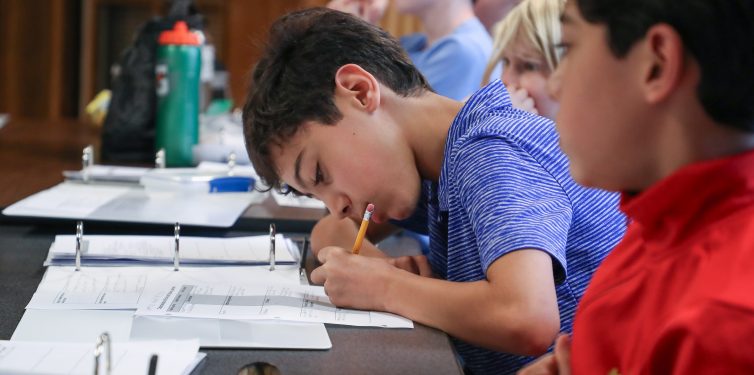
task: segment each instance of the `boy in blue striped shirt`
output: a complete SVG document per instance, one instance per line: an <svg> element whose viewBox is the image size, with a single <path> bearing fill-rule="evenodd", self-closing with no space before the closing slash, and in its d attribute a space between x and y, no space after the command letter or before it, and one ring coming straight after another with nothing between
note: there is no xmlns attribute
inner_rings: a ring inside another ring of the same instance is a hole
<svg viewBox="0 0 754 375"><path fill-rule="evenodd" d="M594 269L623 234L625 221L617 209L617 195L579 187L570 179L566 157L559 151L557 135L551 121L513 108L503 85L497 80L470 97L465 104L435 94L401 50L397 42L381 30L345 13L323 9L310 9L285 15L272 26L268 47L253 72L253 81L244 110L245 136L250 157L262 179L273 188L288 187L298 193L315 196L325 202L331 214L319 222L312 234L312 244L322 265L311 274L312 281L323 284L333 303L341 306L389 311L450 333L469 370L475 374L514 372L532 357L546 351L559 330L569 331L574 309ZM363 244L361 257L350 254L359 220L369 202L375 205L370 239L396 228L392 222L430 233L429 256L389 260L368 242Z"/></svg>

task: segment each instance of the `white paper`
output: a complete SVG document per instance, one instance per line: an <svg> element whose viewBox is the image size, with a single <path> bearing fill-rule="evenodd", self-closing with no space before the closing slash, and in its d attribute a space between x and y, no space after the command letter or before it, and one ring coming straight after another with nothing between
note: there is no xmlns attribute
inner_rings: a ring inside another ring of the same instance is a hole
<svg viewBox="0 0 754 375"><path fill-rule="evenodd" d="M179 244L179 258L182 264L269 264L270 248L270 237L267 235L257 236L227 238L193 237L181 236ZM82 245L82 260L85 264L87 259L98 260L116 260L139 261L151 263L172 263L176 239L172 236L125 236L103 235L89 235L84 237ZM52 262L59 259L71 261L75 258L76 239L75 235L57 235L50 249ZM290 264L298 262L292 251L288 248L286 239L281 235L276 235L276 263Z"/></svg>
<svg viewBox="0 0 754 375"><path fill-rule="evenodd" d="M265 195L256 192L248 193L205 193L170 191L148 191L137 185L126 185L120 186L100 184L88 184L68 181L28 197L6 208L2 213L8 216L26 216L124 222L174 224L178 222L184 225L196 225L212 227L231 227L251 203L262 201Z"/></svg>
<svg viewBox="0 0 754 375"><path fill-rule="evenodd" d="M322 323L302 323L275 321L237 321L233 320L149 317L134 317L134 310L41 310L27 309L12 336L11 340L20 341L62 342L91 344L92 338L107 330L113 341L185 340L199 338L201 347L212 348L252 348L307 349L324 350L332 347L326 328Z"/></svg>
<svg viewBox="0 0 754 375"><path fill-rule="evenodd" d="M185 369L182 375L190 375L197 366L206 358L207 354L203 352L198 352L195 357L192 361Z"/></svg>
<svg viewBox="0 0 754 375"><path fill-rule="evenodd" d="M98 186L73 183L64 183L31 196L7 208L3 213L7 215L13 215L16 210L30 215L62 217L83 218L89 215L102 206L127 193L130 188L118 186Z"/></svg>
<svg viewBox="0 0 754 375"><path fill-rule="evenodd" d="M0 373L27 374L92 374L94 366L94 339L91 344L83 344L7 341L0 341ZM158 354L157 373L161 375L180 375L195 367L199 344L198 340L184 341L112 342L111 347L111 374L146 374L152 354ZM101 373L106 373L106 355L101 355L99 363Z"/></svg>
<svg viewBox="0 0 754 375"><path fill-rule="evenodd" d="M108 332L113 341L128 341L132 327L133 318L133 310L48 310L26 309L11 338L12 341L31 341L81 343L92 343L92 339L96 337L103 332ZM183 339L183 337L162 336L155 339L161 340L168 339Z"/></svg>
<svg viewBox="0 0 754 375"><path fill-rule="evenodd" d="M259 348L282 349L305 349L324 350L329 349L333 346L323 323L309 323L278 321L253 320L202 319L190 318L145 316L133 316L130 334L131 340L147 340L199 338L201 347L226 348Z"/></svg>
<svg viewBox="0 0 754 375"><path fill-rule="evenodd" d="M292 194L282 194L271 189L270 194L279 206L320 209L326 209L325 204L320 200L303 196L296 196ZM234 175L251 177L256 179L257 186L261 189L268 188L262 184L258 175L252 166L240 166L236 165L233 170ZM217 172L222 171L228 171L228 164L208 162L202 162L196 168L200 170Z"/></svg>
<svg viewBox="0 0 754 375"><path fill-rule="evenodd" d="M334 306L326 295L323 287L315 286L258 284L182 283L148 290L140 301L136 312L136 316L168 316L201 318L234 319L238 320L249 319L280 320L302 322L314 322L358 326L370 326L390 328L413 328L412 321L390 313L345 309Z"/></svg>
<svg viewBox="0 0 754 375"><path fill-rule="evenodd" d="M178 283L211 283L215 282L234 283L273 283L281 285L300 285L300 270L297 265L278 265L274 271L270 271L268 267L257 266L193 267L186 266L175 272L172 267L84 267L78 272L72 267L49 267L37 290L26 308L31 309L60 310L85 310L89 309L102 310L136 309L146 286L157 288Z"/></svg>
<svg viewBox="0 0 754 375"><path fill-rule="evenodd" d="M196 168L201 171L214 172L229 172L230 170L227 163L223 163L206 161L202 161ZM255 178L255 180L259 180L259 176L251 165L240 165L236 164L232 171L234 176L242 176Z"/></svg>
<svg viewBox="0 0 754 375"><path fill-rule="evenodd" d="M281 206L292 207L308 208L321 209L327 209L324 203L318 199L310 198L306 196L296 196L292 194L282 194L276 191L272 191L272 195L277 204Z"/></svg>

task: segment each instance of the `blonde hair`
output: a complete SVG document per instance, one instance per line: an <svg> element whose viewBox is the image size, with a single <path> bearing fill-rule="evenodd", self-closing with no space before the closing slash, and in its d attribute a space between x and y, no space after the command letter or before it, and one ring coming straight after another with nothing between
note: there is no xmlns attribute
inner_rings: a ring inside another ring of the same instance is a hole
<svg viewBox="0 0 754 375"><path fill-rule="evenodd" d="M519 41L528 43L544 57L550 72L554 71L560 61L561 55L556 47L561 42L561 27L559 19L564 5L565 0L524 0L510 11L505 17L494 26L494 44L492 57L488 63L482 83L487 83L490 79L490 75L502 58L503 51L513 43Z"/></svg>

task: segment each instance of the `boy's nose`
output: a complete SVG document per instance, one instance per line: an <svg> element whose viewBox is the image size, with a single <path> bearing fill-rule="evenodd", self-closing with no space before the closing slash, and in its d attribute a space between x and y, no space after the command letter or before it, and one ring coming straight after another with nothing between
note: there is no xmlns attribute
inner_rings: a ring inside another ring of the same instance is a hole
<svg viewBox="0 0 754 375"><path fill-rule="evenodd" d="M331 214L340 219L348 217L351 213L352 204L348 198L342 195L340 195L332 198L330 202L325 202Z"/></svg>

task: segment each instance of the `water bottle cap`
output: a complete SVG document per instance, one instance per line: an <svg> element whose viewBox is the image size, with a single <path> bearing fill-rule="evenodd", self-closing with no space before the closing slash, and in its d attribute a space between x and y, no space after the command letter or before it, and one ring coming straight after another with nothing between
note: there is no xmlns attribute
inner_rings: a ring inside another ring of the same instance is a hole
<svg viewBox="0 0 754 375"><path fill-rule="evenodd" d="M199 38L196 34L190 31L185 21L177 21L175 24L173 29L164 31L160 35L159 40L159 44L164 45L200 45Z"/></svg>

